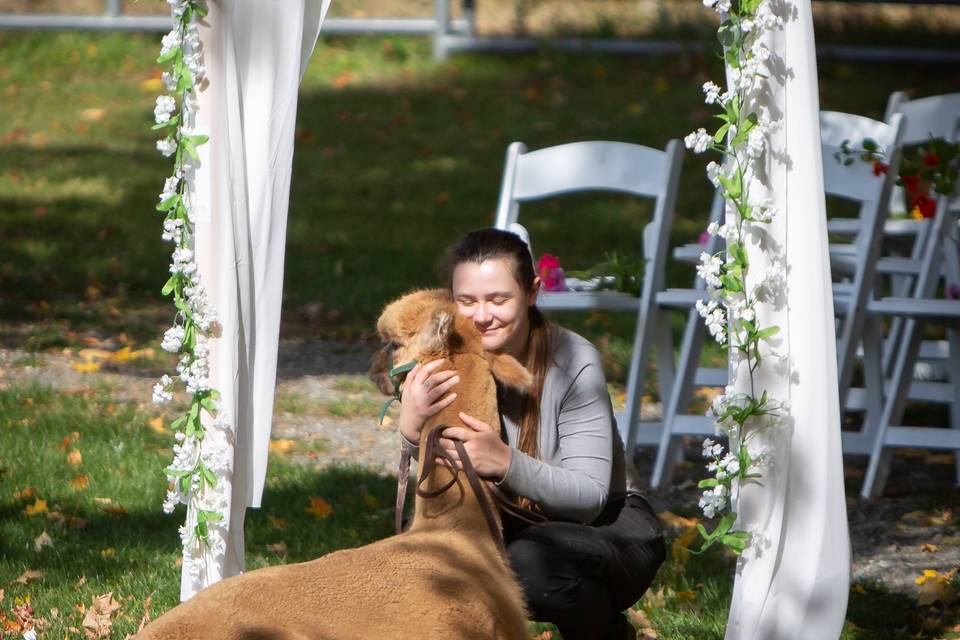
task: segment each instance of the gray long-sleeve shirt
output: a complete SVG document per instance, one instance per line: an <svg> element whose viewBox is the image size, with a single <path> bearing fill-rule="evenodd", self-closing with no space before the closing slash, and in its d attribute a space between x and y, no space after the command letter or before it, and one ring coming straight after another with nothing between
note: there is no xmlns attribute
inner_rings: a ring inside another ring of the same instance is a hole
<svg viewBox="0 0 960 640"><path fill-rule="evenodd" d="M551 329L551 361L548 366L540 401L539 458L534 458L517 450L522 402L522 395L502 389L498 397L506 440L513 447L510 465L499 485L514 493L526 497L537 503L546 515L581 522L591 522L602 512L607 502L630 493L640 493L632 475L626 472L624 449L615 421L599 354L591 343L576 333L555 325Z"/></svg>

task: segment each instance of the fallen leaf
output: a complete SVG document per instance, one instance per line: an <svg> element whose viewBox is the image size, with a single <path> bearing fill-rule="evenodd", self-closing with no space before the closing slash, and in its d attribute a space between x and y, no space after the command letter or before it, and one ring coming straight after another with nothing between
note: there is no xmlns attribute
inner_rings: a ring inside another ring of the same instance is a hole
<svg viewBox="0 0 960 640"><path fill-rule="evenodd" d="M13 499L28 499L34 496L36 492L35 487L27 487L24 489L19 491L15 491L13 495Z"/></svg>
<svg viewBox="0 0 960 640"><path fill-rule="evenodd" d="M79 466L82 462L82 452L78 449L72 449L67 455L66 459L68 463L73 466Z"/></svg>
<svg viewBox="0 0 960 640"><path fill-rule="evenodd" d="M78 491L87 490L89 483L88 476L85 474L81 474L76 476L69 481L72 488Z"/></svg>
<svg viewBox="0 0 960 640"><path fill-rule="evenodd" d="M656 633L653 628L653 625L642 610L630 608L626 610L627 617L634 626L642 633L647 633L648 630L654 632L652 637L656 638Z"/></svg>
<svg viewBox="0 0 960 640"><path fill-rule="evenodd" d="M111 617L120 607L119 603L113 598L113 594L110 592L104 595L92 597L93 605L86 610L82 624L86 638L95 639L109 637L112 623Z"/></svg>
<svg viewBox="0 0 960 640"><path fill-rule="evenodd" d="M286 527L287 521L281 518L275 517L270 515L268 518L269 523L275 527L282 529Z"/></svg>
<svg viewBox="0 0 960 640"><path fill-rule="evenodd" d="M287 553L287 548L285 542L278 542L280 543L268 544L266 547L267 550L280 556L285 556Z"/></svg>
<svg viewBox="0 0 960 640"><path fill-rule="evenodd" d="M66 451L72 443L77 441L80 437L80 432L74 431L63 439L61 443L60 448L62 451Z"/></svg>
<svg viewBox="0 0 960 640"><path fill-rule="evenodd" d="M120 505L110 504L105 505L98 505L98 509L108 514L121 516L127 514L126 509Z"/></svg>
<svg viewBox="0 0 960 640"><path fill-rule="evenodd" d="M160 93L165 88L161 78L150 78L143 81L140 85L140 90L145 93L154 94Z"/></svg>
<svg viewBox="0 0 960 640"><path fill-rule="evenodd" d="M25 515L31 516L47 512L48 510L48 506L46 500L41 499L37 498L33 505L27 505L24 511Z"/></svg>
<svg viewBox="0 0 960 640"><path fill-rule="evenodd" d="M152 596L148 596L144 602L144 612L139 624L137 631L138 634L151 620L149 608L152 603Z"/></svg>
<svg viewBox="0 0 960 640"><path fill-rule="evenodd" d="M937 552L939 549L938 545L930 543L923 543L920 545L920 549L922 552L933 553Z"/></svg>
<svg viewBox="0 0 960 640"><path fill-rule="evenodd" d="M379 507L380 505L378 498L367 491L364 491L362 495L363 501L368 508L374 509Z"/></svg>
<svg viewBox="0 0 960 640"><path fill-rule="evenodd" d="M53 540L45 530L38 537L34 539L34 546L36 551L39 552L45 547L49 546L53 547Z"/></svg>
<svg viewBox="0 0 960 640"><path fill-rule="evenodd" d="M85 362L81 363L74 363L71 365L74 370L81 373L92 373L100 370L101 366L99 363L93 362Z"/></svg>
<svg viewBox="0 0 960 640"><path fill-rule="evenodd" d="M669 511L664 511L657 514L660 519L666 526L680 530L686 530L690 528L696 527L699 521L697 518L688 518L680 516Z"/></svg>
<svg viewBox="0 0 960 640"><path fill-rule="evenodd" d="M285 455L291 453L298 442L296 440L288 439L271 439L269 445L269 452L274 454Z"/></svg>
<svg viewBox="0 0 960 640"><path fill-rule="evenodd" d="M110 547L101 550L100 554L101 558L105 559L115 557L116 553L115 548Z"/></svg>
<svg viewBox="0 0 960 640"><path fill-rule="evenodd" d="M26 570L13 582L26 585L32 582L41 580L43 577L43 573L39 571L33 570Z"/></svg>
<svg viewBox="0 0 960 640"><path fill-rule="evenodd" d="M149 421L149 425L154 432L162 434L165 433L163 418L158 416Z"/></svg>
<svg viewBox="0 0 960 640"><path fill-rule="evenodd" d="M690 554L689 548L692 543L699 538L699 531L694 527L690 527L674 540L671 549L671 553L673 561L682 564L686 563L689 558Z"/></svg>
<svg viewBox="0 0 960 640"><path fill-rule="evenodd" d="M310 507L305 508L304 511L312 514L318 519L326 518L333 513L333 508L324 498L310 497Z"/></svg>

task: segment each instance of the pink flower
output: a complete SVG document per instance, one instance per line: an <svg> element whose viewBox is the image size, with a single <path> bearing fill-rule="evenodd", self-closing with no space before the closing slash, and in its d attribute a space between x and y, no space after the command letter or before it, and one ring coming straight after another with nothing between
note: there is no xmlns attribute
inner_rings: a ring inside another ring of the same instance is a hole
<svg viewBox="0 0 960 640"><path fill-rule="evenodd" d="M540 285L543 290L548 291L565 291L566 289L564 270L560 266L559 258L551 254L544 254L537 263L537 274L540 278Z"/></svg>
<svg viewBox="0 0 960 640"><path fill-rule="evenodd" d="M698 244L702 245L706 245L709 241L710 237L710 233L705 230L699 235L698 240Z"/></svg>
<svg viewBox="0 0 960 640"><path fill-rule="evenodd" d="M953 283L949 285L947 293L948 293L948 298L955 300L960 300L960 284Z"/></svg>

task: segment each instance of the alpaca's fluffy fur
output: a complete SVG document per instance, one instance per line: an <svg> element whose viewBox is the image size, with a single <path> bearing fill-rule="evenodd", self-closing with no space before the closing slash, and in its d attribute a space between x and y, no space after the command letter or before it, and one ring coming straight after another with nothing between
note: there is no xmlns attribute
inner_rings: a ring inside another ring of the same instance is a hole
<svg viewBox="0 0 960 640"><path fill-rule="evenodd" d="M431 499L417 498L414 522L408 531L363 547L335 552L310 562L259 569L215 584L151 622L135 637L139 640L298 640L386 638L420 640L424 638L526 639L526 615L520 591L489 530L471 488L463 478L443 495ZM457 400L427 424L424 433L438 424L458 424L457 411L463 411L498 428L494 375L506 385L527 389L531 375L512 357L485 353L473 323L459 316L446 291L417 291L387 305L377 325L382 338L393 345L394 363L446 358L458 372ZM424 488L434 487L450 478L449 471L439 464ZM381 355L370 373L379 375L382 388L389 390L383 378L388 364ZM420 450L421 460L430 453Z"/></svg>

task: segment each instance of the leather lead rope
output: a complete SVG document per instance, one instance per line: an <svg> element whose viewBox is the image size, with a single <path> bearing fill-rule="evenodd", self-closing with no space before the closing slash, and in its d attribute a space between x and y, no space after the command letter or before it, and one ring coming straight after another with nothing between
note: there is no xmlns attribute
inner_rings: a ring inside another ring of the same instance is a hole
<svg viewBox="0 0 960 640"><path fill-rule="evenodd" d="M428 433L425 450L433 453L425 460L421 461L421 468L416 487L417 496L428 498L440 496L458 482L459 470L454 459L438 442L444 431L452 425L439 425ZM461 441L454 440L454 445L460 458L469 483L477 498L488 526L501 553L505 555L505 546L501 530L497 524L490 503L482 489L481 481ZM521 507L508 498L499 488L487 481L493 499L501 509L530 524L541 526L547 521L547 517ZM402 511L404 507L411 455L408 449L404 447L400 459L395 519L397 533L401 532ZM433 471L438 457L451 473L451 479L440 487L429 491L421 487Z"/></svg>

